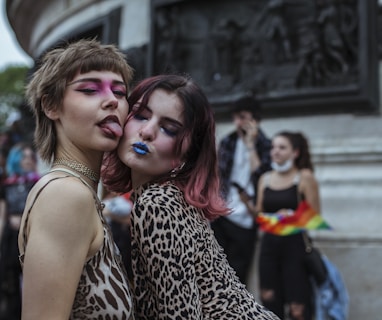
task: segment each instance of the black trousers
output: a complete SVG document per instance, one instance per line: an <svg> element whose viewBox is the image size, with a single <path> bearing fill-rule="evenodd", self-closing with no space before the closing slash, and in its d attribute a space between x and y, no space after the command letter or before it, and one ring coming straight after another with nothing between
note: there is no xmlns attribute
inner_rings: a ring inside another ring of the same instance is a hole
<svg viewBox="0 0 382 320"><path fill-rule="evenodd" d="M305 250L305 244L301 233L285 236L281 236L265 233L261 240L259 259L259 272L260 288L263 290L272 290L274 293L274 298L270 300L263 300L262 303L265 307L272 311L281 319L295 319L292 315L286 316L285 307L293 303L304 305L304 319L309 320L313 318L313 294L311 282L307 273L304 262Z"/></svg>
<svg viewBox="0 0 382 320"><path fill-rule="evenodd" d="M214 231L217 241L223 248L229 263L236 273L243 284L247 284L249 273L255 252L257 237L257 225L250 229L241 227L224 217L221 217L212 222L211 226Z"/></svg>
<svg viewBox="0 0 382 320"><path fill-rule="evenodd" d="M4 229L0 252L0 320L17 320L21 318L21 297L20 280L22 272L18 256L18 246L17 242L18 236L18 230L14 230L7 224Z"/></svg>

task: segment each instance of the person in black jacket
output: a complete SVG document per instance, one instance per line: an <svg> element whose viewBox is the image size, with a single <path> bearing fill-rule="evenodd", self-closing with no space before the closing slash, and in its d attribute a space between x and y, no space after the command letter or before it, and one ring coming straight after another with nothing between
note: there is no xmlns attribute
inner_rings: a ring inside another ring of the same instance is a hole
<svg viewBox="0 0 382 320"><path fill-rule="evenodd" d="M219 167L221 182L221 191L232 210L231 214L225 217L220 217L211 224L218 241L225 251L229 262L236 272L242 283L247 284L248 275L254 255L257 237L257 227L254 216L254 208L257 184L260 176L265 172L271 169L271 161L270 156L271 142L260 128L261 114L261 106L254 97L247 96L236 101L232 109L232 118L236 129L221 140L218 151Z"/></svg>

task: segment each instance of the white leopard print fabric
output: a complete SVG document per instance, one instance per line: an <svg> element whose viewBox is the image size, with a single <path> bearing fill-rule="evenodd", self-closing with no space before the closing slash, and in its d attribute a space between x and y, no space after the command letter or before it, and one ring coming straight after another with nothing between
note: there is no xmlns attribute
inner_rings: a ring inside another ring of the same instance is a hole
<svg viewBox="0 0 382 320"><path fill-rule="evenodd" d="M182 192L172 183L160 184L151 184L140 187L134 194L135 204L132 213L132 261L134 285L134 306L137 319L216 319L220 320L235 319L247 320L251 319L278 319L278 317L256 302L254 297L239 280L234 271L229 265L223 250L217 242L208 222L203 216L202 211L186 203Z"/></svg>

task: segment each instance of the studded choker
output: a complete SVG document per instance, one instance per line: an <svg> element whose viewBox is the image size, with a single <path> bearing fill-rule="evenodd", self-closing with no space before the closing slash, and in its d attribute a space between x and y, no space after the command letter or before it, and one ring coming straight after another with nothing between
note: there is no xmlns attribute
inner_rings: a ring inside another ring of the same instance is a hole
<svg viewBox="0 0 382 320"><path fill-rule="evenodd" d="M88 178L93 181L93 182L98 183L100 178L100 175L98 174L93 170L89 168L83 164L74 160L71 160L62 158L58 158L53 162L53 166L59 165L68 167Z"/></svg>

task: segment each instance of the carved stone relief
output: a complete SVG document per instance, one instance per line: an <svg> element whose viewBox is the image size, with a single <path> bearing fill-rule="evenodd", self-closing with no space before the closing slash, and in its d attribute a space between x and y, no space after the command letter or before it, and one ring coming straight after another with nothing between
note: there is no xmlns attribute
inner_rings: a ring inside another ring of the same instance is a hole
<svg viewBox="0 0 382 320"><path fill-rule="evenodd" d="M373 48L362 37L375 27L372 19L366 20L372 12L372 1L352 0L282 0L200 1L159 1L152 0L152 12L151 73L174 72L185 72L191 74L203 87L212 101L222 105L240 95L253 93L271 106L281 99L293 105L304 104L309 100L325 97L323 102L330 102L330 98L334 93L352 95L362 90L360 81L375 80L376 76L370 74L370 69L364 62L373 63Z"/></svg>

